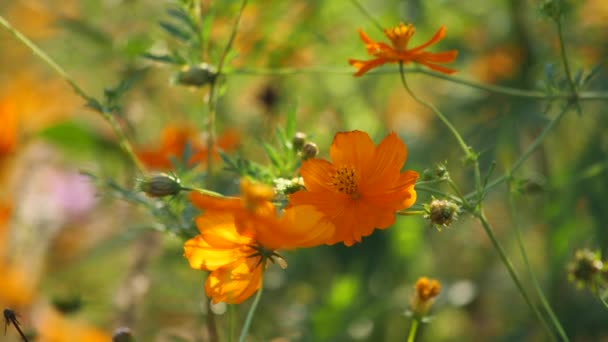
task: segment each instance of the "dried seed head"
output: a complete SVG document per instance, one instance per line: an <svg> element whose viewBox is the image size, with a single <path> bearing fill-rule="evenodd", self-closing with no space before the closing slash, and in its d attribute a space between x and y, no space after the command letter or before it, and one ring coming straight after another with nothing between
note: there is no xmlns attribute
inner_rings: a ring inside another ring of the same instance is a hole
<svg viewBox="0 0 608 342"><path fill-rule="evenodd" d="M312 142L308 142L303 146L302 151L302 159L307 160L305 159L314 158L318 153L318 148L316 144Z"/></svg>
<svg viewBox="0 0 608 342"><path fill-rule="evenodd" d="M568 266L568 271L570 279L577 282L580 286L589 286L594 289L594 283L598 280L596 276L600 274L604 269L603 263L599 254L587 249L577 250L573 261Z"/></svg>
<svg viewBox="0 0 608 342"><path fill-rule="evenodd" d="M306 142L307 136L305 133L301 132L297 132L296 134L295 132L293 139L292 138L293 149L296 151L300 151L303 147Z"/></svg>
<svg viewBox="0 0 608 342"><path fill-rule="evenodd" d="M118 327L114 332L112 338L112 342L134 342L135 340L133 335L130 329L126 327Z"/></svg>
<svg viewBox="0 0 608 342"><path fill-rule="evenodd" d="M433 199L429 204L425 204L425 212L426 210L425 218L429 219L431 223L438 228L447 227L454 221L457 220L460 209L457 204L449 200L443 200Z"/></svg>

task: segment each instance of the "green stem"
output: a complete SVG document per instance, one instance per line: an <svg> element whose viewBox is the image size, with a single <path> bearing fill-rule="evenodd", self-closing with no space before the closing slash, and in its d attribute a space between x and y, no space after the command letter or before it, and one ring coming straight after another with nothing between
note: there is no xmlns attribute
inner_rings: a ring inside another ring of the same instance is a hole
<svg viewBox="0 0 608 342"><path fill-rule="evenodd" d="M516 237L516 241L518 245L525 266L530 278L532 281L535 289L543 307L548 314L550 319L563 341L569 341L568 337L547 299L533 270L528 257L523 240L519 221L515 211L514 197L511 189L511 185L509 182L507 191L509 210Z"/></svg>
<svg viewBox="0 0 608 342"><path fill-rule="evenodd" d="M486 191L495 187L505 182L511 175L515 173L540 145L544 140L548 134L555 126L563 116L568 112L569 106L565 106L547 125L536 139L531 143L523 154L518 158L507 172L503 175L489 182L485 188ZM465 199L469 199L477 194L477 190L475 192L465 195Z"/></svg>
<svg viewBox="0 0 608 342"><path fill-rule="evenodd" d="M234 24L228 41L218 62L216 76L210 87L208 100L207 127L207 152L208 150L207 159L207 180L213 171L213 149L215 142L215 131L217 92L218 83L221 78L226 58L234 42L242 14L247 4L248 0L243 0L238 14Z"/></svg>
<svg viewBox="0 0 608 342"><path fill-rule="evenodd" d="M396 215L407 216L418 216L426 214L424 210L410 210L408 211L399 211L395 212Z"/></svg>
<svg viewBox="0 0 608 342"><path fill-rule="evenodd" d="M68 73L49 56L28 38L10 24L5 18L0 15L0 24L6 28L14 37L28 48L29 48L32 53L43 61L71 86L75 93L84 99L88 103L95 99L88 95L82 88L78 86ZM131 145L114 116L110 113L98 111L108 123L109 123L119 140L119 144L123 150L130 158L138 170L142 174L146 174L145 168L141 163L135 154Z"/></svg>
<svg viewBox="0 0 608 342"><path fill-rule="evenodd" d="M562 23L561 18L557 18L556 21L557 28L560 46L561 57L566 75L571 91L573 95L572 101L576 104L579 115L582 111L578 102L577 88L571 73L569 65L563 36Z"/></svg>
<svg viewBox="0 0 608 342"><path fill-rule="evenodd" d="M429 193L435 195L450 199L458 203L461 203L461 200L457 197L451 195L442 191L431 188L428 188L423 186L419 186L415 185L415 190Z"/></svg>
<svg viewBox="0 0 608 342"><path fill-rule="evenodd" d="M418 319L413 318L410 326L410 330L408 335L407 342L414 342L419 324L419 323Z"/></svg>
<svg viewBox="0 0 608 342"><path fill-rule="evenodd" d="M460 134L447 118L432 104L419 98L409 87L406 80L402 62L399 63L400 69L401 80L403 85L405 89L410 95L415 100L419 103L432 110L437 116L448 128L452 133L458 142L458 143L463 150L468 160L474 156L474 154L471 150L466 144Z"/></svg>
<svg viewBox="0 0 608 342"><path fill-rule="evenodd" d="M482 208L474 214L480 221L486 233L490 239L494 247L499 254L501 260L506 267L512 279L520 293L529 307L535 314L553 341L557 341L557 340L546 319L539 310L532 302L516 272L514 267L511 261L504 251L504 249L498 240L491 226L488 221Z"/></svg>
<svg viewBox="0 0 608 342"><path fill-rule="evenodd" d="M608 93L591 91L578 93L578 94L559 92L548 94L541 91L513 88L476 82L460 77L452 75L448 75L430 70L415 67L413 68L404 69L404 73L411 74L420 73L435 78L481 90L492 93L515 97L525 98L533 100L566 100L574 98L576 96L579 101L603 101L608 100ZM353 72L352 68L320 67L313 67L309 68L245 68L231 69L223 74L240 75L244 76L251 75L263 75L286 76L308 74L325 74L346 75L351 76ZM399 69L385 68L381 70L375 70L367 73L368 76L378 76L390 74L399 73Z"/></svg>
<svg viewBox="0 0 608 342"><path fill-rule="evenodd" d="M383 32L384 30L383 26L368 12L357 0L351 0L352 3L368 18L368 20L372 22L379 30Z"/></svg>
<svg viewBox="0 0 608 342"><path fill-rule="evenodd" d="M239 342L245 342L246 337L248 333L254 314L260 300L262 293L263 287L263 283L261 283L259 289L249 310L239 338Z"/></svg>

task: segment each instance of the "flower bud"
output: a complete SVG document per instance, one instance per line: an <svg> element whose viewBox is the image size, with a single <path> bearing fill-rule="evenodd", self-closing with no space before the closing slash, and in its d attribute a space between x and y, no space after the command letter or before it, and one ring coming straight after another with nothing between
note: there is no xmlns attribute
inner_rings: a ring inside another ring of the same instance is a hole
<svg viewBox="0 0 608 342"><path fill-rule="evenodd" d="M306 142L307 137L305 133L301 132L296 132L292 140L293 149L296 151L300 151L303 147Z"/></svg>
<svg viewBox="0 0 608 342"><path fill-rule="evenodd" d="M216 72L213 67L205 63L195 66L185 66L184 68L174 75L174 83L182 85L189 86L201 87L210 84L214 82L217 76Z"/></svg>
<svg viewBox="0 0 608 342"><path fill-rule="evenodd" d="M422 318L430 308L433 302L435 297L439 295L441 287L440 283L436 280L425 277L420 277L417 281L414 287L415 292L411 299L411 311L415 317Z"/></svg>
<svg viewBox="0 0 608 342"><path fill-rule="evenodd" d="M170 175L162 173L155 175L146 177L140 180L139 181L138 188L149 196L152 197L161 197L177 195L182 189L179 179L175 176Z"/></svg>
<svg viewBox="0 0 608 342"><path fill-rule="evenodd" d="M439 228L444 227L448 227L453 221L457 220L460 209L458 205L451 201L447 200L443 200L433 199L430 204L424 204L426 213L424 217L430 220L433 225Z"/></svg>
<svg viewBox="0 0 608 342"><path fill-rule="evenodd" d="M112 342L134 342L135 340L132 333L130 329L126 327L118 327L114 332L112 338Z"/></svg>
<svg viewBox="0 0 608 342"><path fill-rule="evenodd" d="M314 158L318 153L318 148L316 144L312 142L307 142L302 148L302 159L307 160L305 159Z"/></svg>

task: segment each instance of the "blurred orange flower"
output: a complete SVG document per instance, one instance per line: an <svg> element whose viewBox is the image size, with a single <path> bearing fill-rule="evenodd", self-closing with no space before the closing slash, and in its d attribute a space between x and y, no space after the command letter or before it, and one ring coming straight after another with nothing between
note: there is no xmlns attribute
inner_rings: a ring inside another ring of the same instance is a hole
<svg viewBox="0 0 608 342"><path fill-rule="evenodd" d="M67 317L58 312L58 311L47 306L43 306L34 315L34 324L37 332L36 341L57 342L88 341L86 342L104 342L112 340L112 337L107 333L88 324L81 320Z"/></svg>
<svg viewBox="0 0 608 342"><path fill-rule="evenodd" d="M407 48L410 38L415 34L415 27L411 24L405 25L402 23L396 27L384 30L384 34L391 40L392 47L385 43L381 42L375 42L360 29L358 31L361 39L365 44L368 54L374 56L374 59L366 61L351 59L347 62L358 69L354 76L360 76L369 70L387 63L394 63L401 62L405 64L412 62L424 65L436 71L448 74L451 74L457 71L435 64L438 63L448 63L454 61L457 55L457 50L452 50L443 52L435 53L424 51L424 49L440 41L445 35L445 26L441 27L430 40L421 45L411 49Z"/></svg>
<svg viewBox="0 0 608 342"><path fill-rule="evenodd" d="M276 209L270 201L274 195L271 188L245 180L241 184L242 198L219 198L195 192L190 194L190 199L193 204L206 212L196 219L196 224L200 234L185 243L184 254L192 268L211 271L205 283L205 289L208 296L212 298L214 303L221 302L236 304L243 302L259 289L264 268L269 261L283 264L284 260L275 251L279 249L290 249L300 247L310 247L322 244L333 234L334 227L321 212L310 206L301 206L285 210L282 216L278 218Z"/></svg>
<svg viewBox="0 0 608 342"><path fill-rule="evenodd" d="M414 204L416 197L414 185L419 173L412 171L400 172L407 155L406 146L395 133L390 133L376 148L367 133L359 131L337 133L330 148L331 162L317 158L304 161L300 170L307 191L300 191L290 195L290 206L313 205L325 213L335 226L335 233L326 243L331 244L342 242L348 246L361 241L361 237L370 235L375 228L383 229L393 225L395 218L395 211L405 209Z"/></svg>
<svg viewBox="0 0 608 342"><path fill-rule="evenodd" d="M162 132L160 140L160 146L139 149L135 152L142 163L151 168L161 170L168 170L173 168L172 159L181 160L183 154L188 144L192 154L187 162L191 166L202 162L206 162L208 153L206 143L193 128L185 126L167 126ZM239 143L239 136L237 132L230 130L225 132L216 139L216 147L222 150L227 151L235 149ZM214 158L219 158L218 152L214 148L213 155Z"/></svg>

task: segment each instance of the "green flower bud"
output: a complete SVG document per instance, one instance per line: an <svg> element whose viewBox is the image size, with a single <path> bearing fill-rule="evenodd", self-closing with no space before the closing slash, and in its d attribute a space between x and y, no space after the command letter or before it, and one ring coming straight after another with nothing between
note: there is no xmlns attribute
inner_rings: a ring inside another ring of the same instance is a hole
<svg viewBox="0 0 608 342"><path fill-rule="evenodd" d="M162 173L156 175L150 176L143 179L139 180L138 188L149 196L152 197L157 197L172 196L178 194L182 189L179 179L175 176L170 175Z"/></svg>

